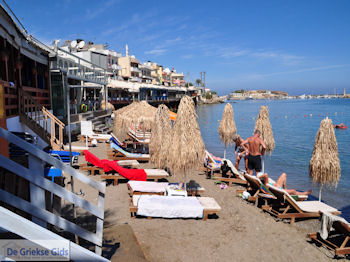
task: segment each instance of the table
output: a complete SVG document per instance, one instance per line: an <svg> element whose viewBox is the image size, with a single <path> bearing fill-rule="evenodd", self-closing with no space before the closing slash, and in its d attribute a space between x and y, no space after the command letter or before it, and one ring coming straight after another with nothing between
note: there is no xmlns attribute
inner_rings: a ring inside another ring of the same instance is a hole
<svg viewBox="0 0 350 262"><path fill-rule="evenodd" d="M166 192L165 192L167 196L182 196L187 197L187 191L181 189L180 190L178 186L171 185L171 186L166 187Z"/></svg>

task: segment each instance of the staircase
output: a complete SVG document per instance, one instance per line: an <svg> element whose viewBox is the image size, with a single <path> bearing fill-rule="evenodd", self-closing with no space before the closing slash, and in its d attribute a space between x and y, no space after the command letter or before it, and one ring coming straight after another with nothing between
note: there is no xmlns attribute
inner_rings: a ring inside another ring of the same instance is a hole
<svg viewBox="0 0 350 262"><path fill-rule="evenodd" d="M108 120L111 116L112 112L109 108L109 110L105 110L91 111L71 116L71 123L78 123L81 121L91 121L92 123L93 131L96 133L108 133L112 132L112 126L108 127L105 123L107 123Z"/></svg>
<svg viewBox="0 0 350 262"><path fill-rule="evenodd" d="M32 98L31 95L26 92L20 88L19 91L19 113L20 121L26 125L42 139L51 146L53 150L61 150L63 146L63 132L65 125L47 109Z"/></svg>

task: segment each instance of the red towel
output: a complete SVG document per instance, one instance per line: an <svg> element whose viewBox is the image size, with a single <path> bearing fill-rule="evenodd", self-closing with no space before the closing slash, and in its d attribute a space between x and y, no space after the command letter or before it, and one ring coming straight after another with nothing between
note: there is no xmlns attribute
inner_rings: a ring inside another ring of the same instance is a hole
<svg viewBox="0 0 350 262"><path fill-rule="evenodd" d="M142 181L146 181L147 179L147 175L144 169L130 169L124 168L118 165L116 161L112 161L106 160L108 161L104 162L107 166L108 167L114 170L127 179L132 180Z"/></svg>
<svg viewBox="0 0 350 262"><path fill-rule="evenodd" d="M84 153L86 162L88 162L97 167L101 168L105 167L104 166L100 159L93 154L87 150L84 150Z"/></svg>
<svg viewBox="0 0 350 262"><path fill-rule="evenodd" d="M112 161L105 159L100 160L100 159L90 152L86 150L84 150L85 158L85 160L95 166L100 167L98 168L103 168L104 172L109 172L114 170L115 171L124 177L130 180L145 181L147 180L147 175L144 169L130 169L124 168L118 165L117 161Z"/></svg>

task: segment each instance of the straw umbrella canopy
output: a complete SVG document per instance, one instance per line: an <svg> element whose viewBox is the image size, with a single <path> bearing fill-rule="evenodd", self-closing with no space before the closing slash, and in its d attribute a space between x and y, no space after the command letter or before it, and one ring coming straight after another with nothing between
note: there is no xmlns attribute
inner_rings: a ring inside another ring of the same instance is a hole
<svg viewBox="0 0 350 262"><path fill-rule="evenodd" d="M233 109L231 104L227 103L224 108L222 119L220 123L218 131L219 131L220 140L225 144L224 157L225 159L226 157L226 149L228 145L232 145L234 141L234 137L237 131L236 129L236 125L234 119L234 114Z"/></svg>
<svg viewBox="0 0 350 262"><path fill-rule="evenodd" d="M261 106L259 114L255 124L254 132L258 129L261 133L261 137L263 140L266 146L266 152L272 152L275 147L275 142L273 134L272 127L270 122L269 115L268 107L266 106Z"/></svg>
<svg viewBox="0 0 350 262"><path fill-rule="evenodd" d="M183 173L186 181L186 172L197 169L202 167L205 154L205 147L197 121L197 117L193 100L189 96L185 96L181 99L177 114L177 118L172 133L172 140L168 152L168 158L169 166L174 173Z"/></svg>
<svg viewBox="0 0 350 262"><path fill-rule="evenodd" d="M259 114L255 124L254 132L257 130L259 130L261 134L261 138L262 138L266 146L266 152L272 152L275 147L275 142L273 134L272 127L270 122L269 115L268 107L266 106L261 106ZM262 167L262 172L264 172L264 158L263 156Z"/></svg>
<svg viewBox="0 0 350 262"><path fill-rule="evenodd" d="M114 120L113 132L121 139L125 139L128 131L128 127L133 126L137 126L142 127L143 131L151 129L154 121L154 117L157 110L158 109L150 105L145 101L140 102L136 101L129 105L115 111L114 112L115 115Z"/></svg>
<svg viewBox="0 0 350 262"><path fill-rule="evenodd" d="M166 168L167 166L168 152L168 148L170 144L171 136L171 131L172 127L171 125L171 121L169 117L169 110L167 106L163 104L159 105L155 115L154 125L151 131L151 136L149 146L150 158L150 162L154 164L158 168Z"/></svg>
<svg viewBox="0 0 350 262"><path fill-rule="evenodd" d="M309 174L312 178L313 182L320 183L321 185L319 193L319 200L321 200L321 193L323 185L334 186L332 187L336 188L340 177L340 162L338 154L338 147L333 125L332 120L327 118L321 121L320 127L317 133L315 140L314 147L310 161L309 168Z"/></svg>

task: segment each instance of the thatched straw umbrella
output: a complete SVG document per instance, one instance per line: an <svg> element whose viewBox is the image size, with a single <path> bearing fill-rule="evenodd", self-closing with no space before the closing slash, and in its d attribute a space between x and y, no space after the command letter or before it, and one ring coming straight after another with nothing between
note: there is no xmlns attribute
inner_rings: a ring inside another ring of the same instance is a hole
<svg viewBox="0 0 350 262"><path fill-rule="evenodd" d="M323 185L333 186L336 188L338 182L340 178L340 163L338 153L338 148L332 120L327 118L321 121L320 127L317 133L312 154L310 161L309 168L309 175L312 177L313 181L321 184L319 194L319 199L321 202L321 193Z"/></svg>
<svg viewBox="0 0 350 262"><path fill-rule="evenodd" d="M145 101L135 102L131 104L115 111L114 112L115 115L114 119L114 123L113 132L121 139L125 139L128 131L128 127L133 126L142 126L143 131L151 129L154 121L154 117L157 110L158 109L150 105Z"/></svg>
<svg viewBox="0 0 350 262"><path fill-rule="evenodd" d="M168 148L170 144L171 136L171 128L172 130L171 121L169 115L169 110L167 106L162 103L158 108L156 112L154 121L154 125L151 131L151 137L149 145L150 158L150 162L154 164L158 168L166 168L167 166L168 152Z"/></svg>
<svg viewBox="0 0 350 262"><path fill-rule="evenodd" d="M189 96L185 96L181 99L177 114L177 118L172 133L172 140L169 147L168 156L169 166L174 173L183 173L186 182L186 171L198 169L202 167L205 153L205 147L197 121L197 117L193 100Z"/></svg>
<svg viewBox="0 0 350 262"><path fill-rule="evenodd" d="M234 137L237 131L234 119L234 115L232 105L228 103L227 103L224 108L222 119L220 123L218 131L219 131L220 140L225 144L224 157L225 159L226 157L226 149L228 145L232 145L234 141Z"/></svg>
<svg viewBox="0 0 350 262"><path fill-rule="evenodd" d="M259 114L255 124L254 133L256 131L255 130L259 130L261 133L261 137L263 140L266 146L266 152L272 152L275 147L275 142L273 134L272 127L270 122L269 115L268 107L266 106L261 106ZM263 157L262 170L264 173L264 159Z"/></svg>

